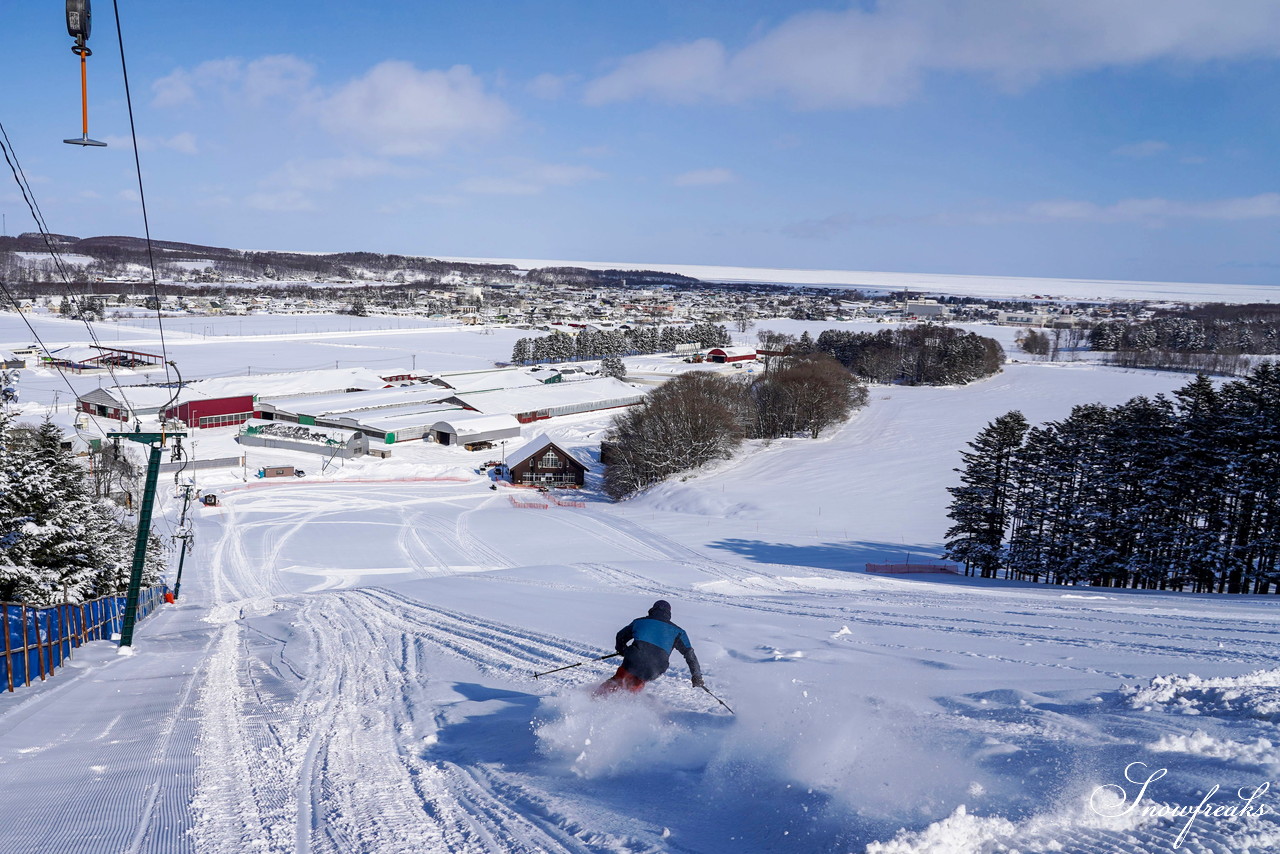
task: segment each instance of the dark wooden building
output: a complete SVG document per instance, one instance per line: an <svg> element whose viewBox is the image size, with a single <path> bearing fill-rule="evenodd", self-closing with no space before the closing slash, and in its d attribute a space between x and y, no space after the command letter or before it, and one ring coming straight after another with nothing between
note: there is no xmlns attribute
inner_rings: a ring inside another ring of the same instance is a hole
<svg viewBox="0 0 1280 854"><path fill-rule="evenodd" d="M542 434L508 457L507 463L512 484L575 488L584 485L587 467Z"/></svg>

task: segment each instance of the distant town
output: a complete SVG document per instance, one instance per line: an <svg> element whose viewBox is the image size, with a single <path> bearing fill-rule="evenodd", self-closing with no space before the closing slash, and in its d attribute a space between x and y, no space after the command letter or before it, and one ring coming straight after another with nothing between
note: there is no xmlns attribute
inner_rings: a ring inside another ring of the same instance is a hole
<svg viewBox="0 0 1280 854"><path fill-rule="evenodd" d="M78 238L55 235L51 246L35 233L0 239L0 278L9 283L8 309L49 311L76 318L105 319L159 311L171 315L330 314L430 318L465 324L507 324L548 331L554 325L592 324L601 327L712 322L746 333L757 319L778 317L813 321L882 320L949 322L991 322L1014 326L1072 328L1105 319L1143 320L1157 309L1182 308L1168 303L1079 301L1033 295L1027 299L997 300L914 291L706 281L658 271L546 267L520 271L510 264L481 264L372 253L308 254L242 251L157 241L154 284L144 242L134 238Z"/></svg>

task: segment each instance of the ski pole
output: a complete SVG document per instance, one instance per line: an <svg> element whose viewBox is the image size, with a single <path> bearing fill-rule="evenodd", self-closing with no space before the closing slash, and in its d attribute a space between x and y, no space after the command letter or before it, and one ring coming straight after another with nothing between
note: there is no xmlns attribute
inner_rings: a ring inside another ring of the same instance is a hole
<svg viewBox="0 0 1280 854"><path fill-rule="evenodd" d="M599 661L620 656L621 653L614 653L595 658L547 671L533 674L534 679L557 672L581 666L594 661Z"/></svg>
<svg viewBox="0 0 1280 854"><path fill-rule="evenodd" d="M703 684L702 689L711 696L722 706L732 714L736 715L736 713L722 700L715 695Z"/></svg>

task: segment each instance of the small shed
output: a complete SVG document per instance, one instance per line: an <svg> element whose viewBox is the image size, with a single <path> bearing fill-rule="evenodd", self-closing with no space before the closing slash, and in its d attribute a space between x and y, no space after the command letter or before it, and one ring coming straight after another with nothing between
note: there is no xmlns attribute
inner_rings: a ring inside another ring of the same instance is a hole
<svg viewBox="0 0 1280 854"><path fill-rule="evenodd" d="M743 347L710 348L707 355L708 360L715 363L730 363L757 360L757 353L755 349Z"/></svg>
<svg viewBox="0 0 1280 854"><path fill-rule="evenodd" d="M507 461L512 483L521 485L576 488L583 486L588 467L550 440L546 434L541 434L509 456Z"/></svg>
<svg viewBox="0 0 1280 854"><path fill-rule="evenodd" d="M431 426L429 436L444 445L459 444L466 446L478 445L516 438L520 436L520 423L515 416L507 414L484 414L473 412L464 412L455 415L447 420L438 421Z"/></svg>

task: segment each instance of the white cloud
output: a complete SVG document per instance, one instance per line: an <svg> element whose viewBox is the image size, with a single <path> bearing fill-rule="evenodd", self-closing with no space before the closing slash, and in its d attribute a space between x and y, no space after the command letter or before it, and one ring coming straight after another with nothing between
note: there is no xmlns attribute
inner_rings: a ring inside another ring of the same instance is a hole
<svg viewBox="0 0 1280 854"><path fill-rule="evenodd" d="M287 189L273 192L260 192L251 194L245 198L245 202L248 206L260 210L271 212L296 212L316 210L316 205L310 198L300 191L292 189Z"/></svg>
<svg viewBox="0 0 1280 854"><path fill-rule="evenodd" d="M246 62L239 58L228 58L204 62L192 69L179 68L153 84L153 105L157 107L174 107L198 103L206 94L259 107L276 98L298 100L308 96L315 73L315 66L293 55L272 55Z"/></svg>
<svg viewBox="0 0 1280 854"><path fill-rule="evenodd" d="M1149 140L1135 143L1120 146L1113 150L1113 154L1126 157L1143 158L1151 157L1168 151L1170 147L1168 143L1156 140Z"/></svg>
<svg viewBox="0 0 1280 854"><path fill-rule="evenodd" d="M1109 205L1099 205L1088 201L1065 200L1043 201L1030 205L1026 212L1029 218L1037 220L1069 220L1110 223L1133 222L1151 225L1158 225L1169 219L1191 219L1233 221L1274 218L1280 217L1280 193L1264 193L1255 196L1191 202L1156 198L1122 200Z"/></svg>
<svg viewBox="0 0 1280 854"><path fill-rule="evenodd" d="M487 195L535 195L541 193L546 187L530 181L507 177L475 177L462 181L457 188L464 193Z"/></svg>
<svg viewBox="0 0 1280 854"><path fill-rule="evenodd" d="M241 84L242 93L251 104L258 106L276 98L295 100L308 95L315 72L314 66L298 57L287 55L266 56L246 64Z"/></svg>
<svg viewBox="0 0 1280 854"><path fill-rule="evenodd" d="M170 138L164 142L165 146L180 153L193 155L198 153L198 149L195 134L188 132L182 132Z"/></svg>
<svg viewBox="0 0 1280 854"><path fill-rule="evenodd" d="M677 186L705 186L726 184L736 181L736 176L731 170L724 168L707 168L683 173L674 177L671 182Z"/></svg>
<svg viewBox="0 0 1280 854"><path fill-rule="evenodd" d="M455 66L447 71L431 70L423 71L404 61L385 61L319 102L316 108L320 123L334 135L359 143L382 155L417 155L438 153L449 143L461 138L494 134L506 128L513 120L512 112L501 99L486 92L482 82L467 66Z"/></svg>
<svg viewBox="0 0 1280 854"><path fill-rule="evenodd" d="M1193 62L1280 56L1280 4L1270 0L1123 0L951 0L883 0L872 10L810 11L795 15L734 53L714 39L663 45L622 59L615 70L589 83L584 100L593 105L647 98L677 103L712 101L736 102L776 96L804 109L849 108L902 102L916 91L925 75L934 71L985 75L1007 89L1023 89L1045 76L1160 61Z"/></svg>
<svg viewBox="0 0 1280 854"><path fill-rule="evenodd" d="M727 93L727 56L724 46L712 39L702 39L687 44L665 45L623 59L615 71L588 84L585 96L586 103L596 105L647 97L678 103L692 103Z"/></svg>
<svg viewBox="0 0 1280 854"><path fill-rule="evenodd" d="M388 161L359 155L349 155L335 158L300 158L291 160L259 182L260 190L246 197L245 202L248 206L269 211L311 211L320 208L313 195L335 190L347 181L391 175L404 175L411 171Z"/></svg>
<svg viewBox="0 0 1280 854"><path fill-rule="evenodd" d="M190 69L180 68L153 84L155 106L206 105L209 100L220 101L228 111L255 111L254 121L261 121L261 110L272 109L275 117L318 123L337 138L380 156L437 154L456 140L498 133L513 123L514 115L503 99L486 91L483 81L465 65L443 70L421 70L406 61L385 61L334 89L315 85L316 67L293 55L273 55L251 60L229 58L205 62ZM169 141L167 147L194 152L195 137L180 135Z"/></svg>
<svg viewBox="0 0 1280 854"><path fill-rule="evenodd" d="M566 93L568 86L580 79L575 75L558 75L547 73L543 73L532 79L527 85L527 90L535 97L547 100L557 100L563 97Z"/></svg>
<svg viewBox="0 0 1280 854"><path fill-rule="evenodd" d="M291 189L305 192L316 191L332 191L345 181L405 173L406 171L387 161L359 155L352 155L336 158L299 159L291 160L262 182L266 188Z"/></svg>
<svg viewBox="0 0 1280 854"><path fill-rule="evenodd" d="M199 153L198 147L195 135L190 132L181 132L167 139L143 137L139 137L138 146L140 151L152 151L160 149L167 149L190 155ZM118 147L128 150L132 150L132 138L127 136L109 135L102 138L111 147Z"/></svg>
<svg viewBox="0 0 1280 854"><path fill-rule="evenodd" d="M458 187L460 191L473 194L494 195L536 195L551 187L566 187L605 177L604 173L592 167L556 164L548 164L514 161L508 164L508 174L503 176L479 176L462 181Z"/></svg>

